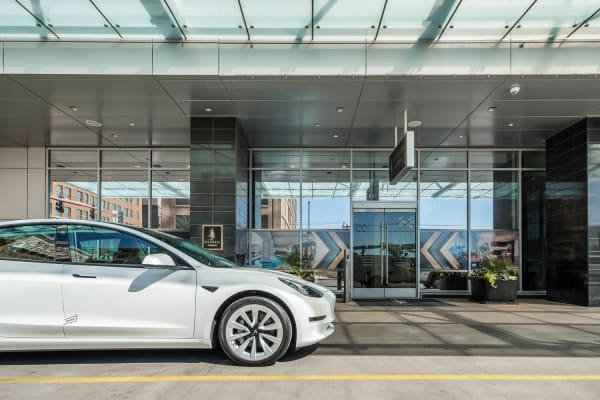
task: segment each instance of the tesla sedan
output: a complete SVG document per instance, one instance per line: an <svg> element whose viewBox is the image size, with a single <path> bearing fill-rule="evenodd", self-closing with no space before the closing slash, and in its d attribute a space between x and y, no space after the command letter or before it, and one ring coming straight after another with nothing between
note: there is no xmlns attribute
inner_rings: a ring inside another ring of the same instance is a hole
<svg viewBox="0 0 600 400"><path fill-rule="evenodd" d="M335 297L331 291L285 273L240 267L189 242L170 235L150 230L97 222L48 219L0 223L0 350L102 349L147 348L213 348L219 346L234 363L251 366L272 364L290 349L305 347L319 342L333 333Z"/></svg>

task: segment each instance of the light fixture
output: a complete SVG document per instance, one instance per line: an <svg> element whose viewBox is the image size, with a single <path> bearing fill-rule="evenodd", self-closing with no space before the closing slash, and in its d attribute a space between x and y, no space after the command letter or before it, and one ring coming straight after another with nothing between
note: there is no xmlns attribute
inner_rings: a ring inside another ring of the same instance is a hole
<svg viewBox="0 0 600 400"><path fill-rule="evenodd" d="M513 84L512 84L509 90L510 94L514 96L518 94L519 94L521 88L519 84L517 83Z"/></svg>
<svg viewBox="0 0 600 400"><path fill-rule="evenodd" d="M322 125L320 123L316 123L315 126L315 127L319 127Z"/></svg>
<svg viewBox="0 0 600 400"><path fill-rule="evenodd" d="M294 165L290 165L289 168L293 168L292 169L297 167Z"/></svg>
<svg viewBox="0 0 600 400"><path fill-rule="evenodd" d="M177 179L180 181L184 181L184 179L182 178Z"/></svg>
<svg viewBox="0 0 600 400"><path fill-rule="evenodd" d="M116 133L113 133L112 136L113 138L117 138L120 136Z"/></svg>
<svg viewBox="0 0 600 400"><path fill-rule="evenodd" d="M187 168L190 168L190 165L188 163Z"/></svg>
<svg viewBox="0 0 600 400"><path fill-rule="evenodd" d="M508 123L509 128L510 127L514 127L514 123L513 122L509 122L511 123Z"/></svg>
<svg viewBox="0 0 600 400"><path fill-rule="evenodd" d="M465 135L459 135L458 137L462 139L463 138L465 138Z"/></svg>
<svg viewBox="0 0 600 400"><path fill-rule="evenodd" d="M96 127L100 127L102 126L101 122L94 120L86 120L85 123L89 126Z"/></svg>
<svg viewBox="0 0 600 400"><path fill-rule="evenodd" d="M131 122L130 121L129 126L134 127L136 124L133 122Z"/></svg>
<svg viewBox="0 0 600 400"><path fill-rule="evenodd" d="M495 111L496 109L496 107L494 106L490 106L489 108L488 106L488 111L491 112Z"/></svg>
<svg viewBox="0 0 600 400"><path fill-rule="evenodd" d="M68 107L73 111L79 111L79 108L75 106L72 105Z"/></svg>
<svg viewBox="0 0 600 400"><path fill-rule="evenodd" d="M136 163L135 168L139 168L142 166L138 164L137 165Z"/></svg>
<svg viewBox="0 0 600 400"><path fill-rule="evenodd" d="M205 107L204 110L206 112L211 112L213 111L211 107Z"/></svg>
<svg viewBox="0 0 600 400"><path fill-rule="evenodd" d="M346 169L347 168L347 164L346 166L345 164L341 166L342 168Z"/></svg>
<svg viewBox="0 0 600 400"><path fill-rule="evenodd" d="M340 135L338 134L333 134L332 137L336 139L340 137Z"/></svg>
<svg viewBox="0 0 600 400"><path fill-rule="evenodd" d="M336 110L338 113L342 113L344 110L344 108L340 106L339 105L336 109Z"/></svg>
<svg viewBox="0 0 600 400"><path fill-rule="evenodd" d="M408 127L414 128L418 127L422 125L422 121L416 120L412 120L414 121L409 121L407 125L408 125Z"/></svg>

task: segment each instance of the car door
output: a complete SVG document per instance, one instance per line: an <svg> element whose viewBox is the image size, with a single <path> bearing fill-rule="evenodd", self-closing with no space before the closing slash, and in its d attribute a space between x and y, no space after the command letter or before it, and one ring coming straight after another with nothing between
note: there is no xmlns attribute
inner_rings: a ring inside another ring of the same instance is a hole
<svg viewBox="0 0 600 400"><path fill-rule="evenodd" d="M70 262L65 264L63 276L63 295L65 318L64 330L66 338L102 338L181 339L193 337L194 328L196 273L194 269L173 269L153 266L143 267L142 262L146 255L165 252L162 248L132 234L113 229L88 225L70 225L68 234L70 249Z"/></svg>
<svg viewBox="0 0 600 400"><path fill-rule="evenodd" d="M0 337L37 338L62 338L64 318L61 294L62 263L55 260L55 247L56 225L31 225L29 226L16 226L0 227Z"/></svg>

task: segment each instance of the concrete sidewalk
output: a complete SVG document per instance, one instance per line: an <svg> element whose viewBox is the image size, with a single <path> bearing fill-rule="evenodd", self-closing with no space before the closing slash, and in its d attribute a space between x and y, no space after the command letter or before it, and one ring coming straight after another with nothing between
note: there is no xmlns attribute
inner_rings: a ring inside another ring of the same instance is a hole
<svg viewBox="0 0 600 400"><path fill-rule="evenodd" d="M482 304L470 302L466 299L439 299L446 305L434 306L360 306L354 302L338 304L336 310L336 333L318 347L315 354L330 355L422 355L426 356L447 355L517 356L550 356L554 357L585 356L600 356L600 309L575 306L535 299L521 300L516 304Z"/></svg>

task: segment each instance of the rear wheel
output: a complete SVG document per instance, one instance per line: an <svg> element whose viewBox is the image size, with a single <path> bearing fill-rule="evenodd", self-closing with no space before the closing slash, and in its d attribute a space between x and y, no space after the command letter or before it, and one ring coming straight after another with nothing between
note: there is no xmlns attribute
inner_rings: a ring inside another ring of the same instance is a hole
<svg viewBox="0 0 600 400"><path fill-rule="evenodd" d="M226 355L235 363L248 366L259 366L272 364L285 354L290 345L292 334L292 325L289 317L285 310L273 300L255 296L240 299L232 303L223 313L219 326L219 342Z"/></svg>

